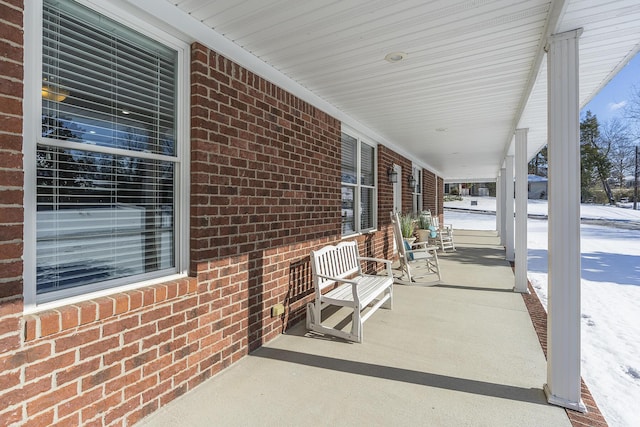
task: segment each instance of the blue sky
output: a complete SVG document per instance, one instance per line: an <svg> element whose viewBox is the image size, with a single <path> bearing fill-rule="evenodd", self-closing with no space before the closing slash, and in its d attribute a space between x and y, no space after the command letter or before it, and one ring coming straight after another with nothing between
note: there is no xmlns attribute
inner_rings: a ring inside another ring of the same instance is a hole
<svg viewBox="0 0 640 427"><path fill-rule="evenodd" d="M630 97L631 89L634 85L640 87L640 55L636 55L594 98L591 102L586 105L582 110L583 113L589 110L597 116L599 124L614 117L618 117L623 120L623 110Z"/></svg>

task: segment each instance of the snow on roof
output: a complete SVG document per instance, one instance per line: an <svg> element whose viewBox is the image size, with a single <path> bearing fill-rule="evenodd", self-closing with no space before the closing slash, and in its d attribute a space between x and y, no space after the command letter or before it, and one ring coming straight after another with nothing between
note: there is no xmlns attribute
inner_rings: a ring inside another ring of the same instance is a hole
<svg viewBox="0 0 640 427"><path fill-rule="evenodd" d="M528 181L531 182L545 182L549 180L545 177L529 174L528 177Z"/></svg>

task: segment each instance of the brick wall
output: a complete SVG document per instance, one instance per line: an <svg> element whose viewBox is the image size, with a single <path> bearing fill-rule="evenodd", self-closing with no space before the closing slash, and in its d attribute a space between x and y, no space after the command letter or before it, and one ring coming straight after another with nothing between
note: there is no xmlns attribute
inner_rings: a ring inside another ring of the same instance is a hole
<svg viewBox="0 0 640 427"><path fill-rule="evenodd" d="M22 408L12 408L4 411L8 395L1 391L20 388L21 380L21 371L7 369L6 362L8 357L16 358L21 345L22 281L23 224L24 220L23 209L22 128L23 58L24 57L22 28L23 18L23 2L15 1L0 1L0 217L2 221L0 225L0 403L0 424L4 425L22 419ZM31 387L21 387L22 393L29 394L38 384Z"/></svg>
<svg viewBox="0 0 640 427"><path fill-rule="evenodd" d="M0 1L0 77L0 133L3 139L0 172L2 223L0 298L0 425L130 425L204 381L303 318L305 305L312 295L308 253L313 248L340 240L340 122L200 45L192 45L191 72L192 89L190 277L24 316L22 300L22 121L21 113L22 89L22 5ZM388 214L381 214L379 231L355 238L366 256L391 258L392 242ZM385 173L381 175L379 192L385 213L391 196ZM278 302L286 306L286 315L272 319L269 308ZM408 170L410 164L390 151L381 150Z"/></svg>
<svg viewBox="0 0 640 427"><path fill-rule="evenodd" d="M441 177L437 177L437 186L436 184L437 192L437 210L439 217L440 223L444 225L444 209L443 205L444 189L444 179Z"/></svg>
<svg viewBox="0 0 640 427"><path fill-rule="evenodd" d="M429 170L423 169L423 205L424 209L429 210L435 215L437 211L437 178L435 174Z"/></svg>
<svg viewBox="0 0 640 427"><path fill-rule="evenodd" d="M398 180L402 182L402 212L411 212L412 208L412 190L408 184L408 178L412 171L412 161L395 152L383 145L378 145L378 210L379 224L385 225L391 223L389 212L393 211L393 184L389 183L388 179L387 170L393 164L401 166L402 170L402 176L398 176Z"/></svg>
<svg viewBox="0 0 640 427"><path fill-rule="evenodd" d="M22 251L23 219L22 122L23 64L22 30L23 10L22 1L0 1L0 171L0 217L3 221L0 225L0 299L21 297L22 293Z"/></svg>
<svg viewBox="0 0 640 427"><path fill-rule="evenodd" d="M200 277L207 277L199 283L202 290L215 293L213 303L223 306L229 315L223 323L223 337L229 344L222 357L233 361L283 331L282 319L270 318L270 308L278 303L298 302L286 322L298 320L303 314L301 295L292 293L289 282L292 263L299 263L297 273L305 275L303 261L313 246L338 240L340 236L340 160L341 146L339 121L201 45L193 44L192 51L192 179L191 270ZM308 287L302 290L304 296L311 294Z"/></svg>

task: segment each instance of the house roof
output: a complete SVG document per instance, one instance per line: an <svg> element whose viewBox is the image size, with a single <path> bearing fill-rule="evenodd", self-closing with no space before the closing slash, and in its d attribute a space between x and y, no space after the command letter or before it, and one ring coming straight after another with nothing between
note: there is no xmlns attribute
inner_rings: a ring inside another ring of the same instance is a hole
<svg viewBox="0 0 640 427"><path fill-rule="evenodd" d="M584 30L580 39L580 104L585 105L640 49L640 4L635 0L602 1L598 0L460 0L456 1L388 0L301 1L297 0L121 0L139 8L189 41L197 40L333 115L371 140L386 145L448 180L482 181L495 179L506 154L512 153L513 134L516 128L528 127L529 158L546 144L546 60L544 50L549 35L580 28ZM385 60L385 56L393 53L405 58L395 63Z"/></svg>

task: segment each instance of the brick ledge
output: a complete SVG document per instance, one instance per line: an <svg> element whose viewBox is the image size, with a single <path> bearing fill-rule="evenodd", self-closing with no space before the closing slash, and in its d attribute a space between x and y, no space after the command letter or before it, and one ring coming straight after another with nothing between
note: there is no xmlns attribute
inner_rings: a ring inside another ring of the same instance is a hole
<svg viewBox="0 0 640 427"><path fill-rule="evenodd" d="M134 290L117 293L112 295L56 308L38 313L26 315L24 319L23 335L25 342L31 341L65 331L94 322L103 320L141 308L151 306L157 303L184 296L195 292L197 288L197 279L192 277L187 277Z"/></svg>
<svg viewBox="0 0 640 427"><path fill-rule="evenodd" d="M581 397L587 409L587 413L582 413L568 409L566 411L568 417L573 427L582 427L586 426L599 427L607 427L608 425L583 379L581 381ZM544 308L530 282L529 281L528 286L530 294L522 294L522 296L532 321L533 325L546 359L547 355L547 314Z"/></svg>

